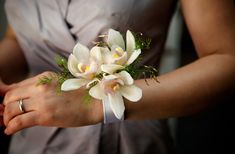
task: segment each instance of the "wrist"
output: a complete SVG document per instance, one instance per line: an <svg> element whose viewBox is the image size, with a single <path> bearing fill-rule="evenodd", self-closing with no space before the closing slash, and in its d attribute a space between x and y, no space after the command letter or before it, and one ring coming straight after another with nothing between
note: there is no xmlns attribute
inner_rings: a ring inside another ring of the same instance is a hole
<svg viewBox="0 0 235 154"><path fill-rule="evenodd" d="M120 121L124 120L124 115L121 115L123 116L118 118L115 114L112 108L111 109L111 105L108 98L107 98L103 100L102 99L103 111L103 119L105 120L103 120L105 124L110 123L120 122Z"/></svg>
<svg viewBox="0 0 235 154"><path fill-rule="evenodd" d="M93 99L92 103L91 118L91 124L96 124L102 122L103 122L104 117L103 114L103 110L102 101L97 99Z"/></svg>

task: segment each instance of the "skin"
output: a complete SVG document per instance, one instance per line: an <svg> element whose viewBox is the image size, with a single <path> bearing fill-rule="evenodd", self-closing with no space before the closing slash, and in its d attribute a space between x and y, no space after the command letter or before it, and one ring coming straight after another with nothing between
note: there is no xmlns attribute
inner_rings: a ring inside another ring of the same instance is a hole
<svg viewBox="0 0 235 154"><path fill-rule="evenodd" d="M8 27L8 28L5 35L3 40L0 41L0 77L3 82L4 80L4 83L10 83L17 82L25 78L27 75L28 70L26 61L21 48L20 47L18 43L15 35L11 27ZM5 69L8 68L10 69Z"/></svg>
<svg viewBox="0 0 235 154"><path fill-rule="evenodd" d="M126 119L156 119L189 115L203 110L218 103L230 100L232 94L235 90L235 46L234 42L235 38L235 5L233 0L181 0L184 16L198 54L199 59L190 64L169 73L159 76L160 84L149 79L150 86L147 86L144 80L139 80L135 82L143 91L143 98L137 103L132 103L125 100L126 110ZM103 117L102 104L97 100L92 100L91 104L87 105L81 100L85 93L83 89L62 93L58 95L55 90L55 84L36 86L39 76L51 74L47 72L40 75L10 86L2 85L1 87L9 88L6 91L2 90L2 95L5 95L4 102L5 107L4 112L4 123L6 126L5 134L12 134L24 128L36 125L66 127L70 127L94 124L102 121ZM24 106L26 113L22 114L19 109L18 104L18 100L24 98ZM0 48L1 52L7 45ZM7 67L1 67L1 70ZM11 58L10 54L8 57Z"/></svg>
<svg viewBox="0 0 235 154"><path fill-rule="evenodd" d="M27 65L24 56L20 47L18 43L15 35L11 27L8 27L3 40L0 41L0 97L4 97L5 93L9 90L11 86L6 85L6 83L10 83L17 82L25 78L27 74ZM3 117L2 119L4 108L3 104L0 104L0 126L3 125ZM13 63L8 63L10 62L15 62ZM5 69L8 68L10 69Z"/></svg>
<svg viewBox="0 0 235 154"><path fill-rule="evenodd" d="M235 37L235 3L231 0L226 0L222 1L218 0L182 0L182 7L185 19L194 43L199 59L192 63L167 74L158 77L160 84L157 84L152 81L149 81L151 86L146 85L142 79L136 82L144 91L142 99L138 104L126 103L127 111L127 117L132 119L162 118L183 116L195 113L203 110L210 106L229 101L233 96L235 88L235 84L234 80L235 76L235 47L234 43Z"/></svg>

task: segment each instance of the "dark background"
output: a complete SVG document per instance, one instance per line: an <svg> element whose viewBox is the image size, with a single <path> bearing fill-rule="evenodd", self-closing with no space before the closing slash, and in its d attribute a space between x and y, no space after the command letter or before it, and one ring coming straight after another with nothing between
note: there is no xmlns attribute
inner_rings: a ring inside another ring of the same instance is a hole
<svg viewBox="0 0 235 154"><path fill-rule="evenodd" d="M0 127L0 154L7 154L8 146L8 144L10 140L10 136L8 136L3 133L4 129L3 127ZM6 29L6 19L3 7L4 5L4 0L0 0L0 39L2 38ZM0 103L2 102L2 98L0 95Z"/></svg>

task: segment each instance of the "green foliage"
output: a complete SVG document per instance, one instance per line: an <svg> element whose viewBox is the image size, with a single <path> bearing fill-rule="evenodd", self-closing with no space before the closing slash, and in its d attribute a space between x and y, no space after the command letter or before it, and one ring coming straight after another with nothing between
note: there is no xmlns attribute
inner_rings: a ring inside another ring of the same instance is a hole
<svg viewBox="0 0 235 154"><path fill-rule="evenodd" d="M73 77L71 73L69 71L67 65L68 62L67 61L65 58L58 55L55 58L55 60L56 64L60 67L61 71L62 72L58 72L56 73L57 79L57 89L60 90L61 88L61 86L65 80L66 80Z"/></svg>
<svg viewBox="0 0 235 154"><path fill-rule="evenodd" d="M68 70L67 63L68 63L66 59L64 57L57 55L55 57L55 61L57 65L61 68L63 72L70 72Z"/></svg>
<svg viewBox="0 0 235 154"><path fill-rule="evenodd" d="M51 83L53 80L53 76L48 76L50 77L46 76L42 76L44 77L39 78L39 80L37 84L38 85L51 84Z"/></svg>
<svg viewBox="0 0 235 154"><path fill-rule="evenodd" d="M147 50L151 49L150 48L151 40L152 42L151 38L145 37L144 37L142 33L133 33L133 34L135 38L136 45L136 49Z"/></svg>
<svg viewBox="0 0 235 154"><path fill-rule="evenodd" d="M90 93L88 92L90 91L86 90L86 94L83 96L83 100L85 103L85 104L89 105L92 100L92 96L88 94Z"/></svg>
<svg viewBox="0 0 235 154"><path fill-rule="evenodd" d="M144 77L145 80L147 85L148 85L147 78L149 78L153 79L157 82L159 83L158 79L157 81L158 70L151 66L145 66L147 65L141 66L139 66L139 62L143 59L142 58L140 55L133 63L127 66L123 69L117 71L117 73L122 71L126 71L131 75L134 80L138 79L142 77Z"/></svg>
<svg viewBox="0 0 235 154"><path fill-rule="evenodd" d="M154 67L150 66L148 66L144 65L143 68L143 72L142 73L144 77L146 84L149 85L147 79L148 78L154 79L156 82L160 83L157 78L158 72Z"/></svg>
<svg viewBox="0 0 235 154"><path fill-rule="evenodd" d="M39 78L39 80L37 84L38 85L50 84L53 82L51 81L56 81L57 85L57 92L60 92L61 90L61 86L65 80L66 80L73 77L71 73L69 71L67 67L67 60L64 58L58 55L55 58L55 60L56 64L60 67L61 71L54 74L50 74L50 76L44 76L41 78Z"/></svg>
<svg viewBox="0 0 235 154"><path fill-rule="evenodd" d="M139 79L141 75L142 70L138 67L139 62L143 59L142 58L140 55L132 64L128 65L123 69L117 71L117 73L122 71L126 71L131 75L134 80Z"/></svg>

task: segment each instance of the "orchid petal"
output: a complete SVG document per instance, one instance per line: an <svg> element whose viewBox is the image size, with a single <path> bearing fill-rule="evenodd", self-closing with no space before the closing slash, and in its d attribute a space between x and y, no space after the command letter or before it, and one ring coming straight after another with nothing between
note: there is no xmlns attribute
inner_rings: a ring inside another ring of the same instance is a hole
<svg viewBox="0 0 235 154"><path fill-rule="evenodd" d="M118 78L118 76L114 75L111 74L111 75L104 76L104 79L107 80L113 80Z"/></svg>
<svg viewBox="0 0 235 154"><path fill-rule="evenodd" d="M102 63L102 55L101 54L100 47L95 46L95 47L92 48L90 52L90 57L94 58L96 60L101 63Z"/></svg>
<svg viewBox="0 0 235 154"><path fill-rule="evenodd" d="M125 67L120 65L114 64L103 64L105 65L101 65L101 69L102 71L107 73L112 74L118 70L122 69Z"/></svg>
<svg viewBox="0 0 235 154"><path fill-rule="evenodd" d="M101 52L102 56L102 63L104 64L108 64L110 61L111 53L109 49L108 48L100 47Z"/></svg>
<svg viewBox="0 0 235 154"><path fill-rule="evenodd" d="M134 85L129 85L131 86L122 86L120 89L120 91L122 95L123 96L127 99L133 102L136 102L141 99L142 95L142 90L138 87Z"/></svg>
<svg viewBox="0 0 235 154"><path fill-rule="evenodd" d="M78 62L76 58L73 54L71 54L68 59L68 68L70 72L73 76L78 77L76 74L78 72L79 72L77 65L78 65Z"/></svg>
<svg viewBox="0 0 235 154"><path fill-rule="evenodd" d="M87 62L89 59L90 54L89 49L85 46L79 43L77 43L73 49L73 53L79 62Z"/></svg>
<svg viewBox="0 0 235 154"><path fill-rule="evenodd" d="M139 49L137 50L135 50L131 55L126 64L129 65L134 62L141 53L141 50Z"/></svg>
<svg viewBox="0 0 235 154"><path fill-rule="evenodd" d="M113 63L120 65L124 65L127 61L127 59L128 57L126 52L124 52L122 56L118 58L113 58Z"/></svg>
<svg viewBox="0 0 235 154"><path fill-rule="evenodd" d="M102 100L105 96L105 94L99 83L98 84L92 87L89 91L90 96L91 96L97 99Z"/></svg>
<svg viewBox="0 0 235 154"><path fill-rule="evenodd" d="M125 49L125 45L124 40L121 34L119 34L121 33L112 29L110 29L108 33L108 38L107 42L110 48L111 47L114 45L117 45L121 47L123 49Z"/></svg>
<svg viewBox="0 0 235 154"><path fill-rule="evenodd" d="M63 83L61 86L61 90L63 91L67 91L79 89L81 87L87 84L88 81L84 79L69 79L64 82Z"/></svg>
<svg viewBox="0 0 235 154"><path fill-rule="evenodd" d="M108 94L108 98L110 105L111 108L115 116L119 119L121 119L123 116L125 108L123 99L120 93L116 93L112 95L110 94Z"/></svg>
<svg viewBox="0 0 235 154"><path fill-rule="evenodd" d="M135 39L132 33L130 33L132 32L128 30L126 34L126 50L128 54L129 57L135 49L136 48Z"/></svg>
<svg viewBox="0 0 235 154"><path fill-rule="evenodd" d="M95 61L91 61L90 64L90 70L86 71L89 72L93 72L97 73L98 68L99 66Z"/></svg>
<svg viewBox="0 0 235 154"><path fill-rule="evenodd" d="M118 74L123 82L124 82L125 85L132 85L134 82L133 78L131 76L128 72L124 71L122 71L119 73Z"/></svg>

